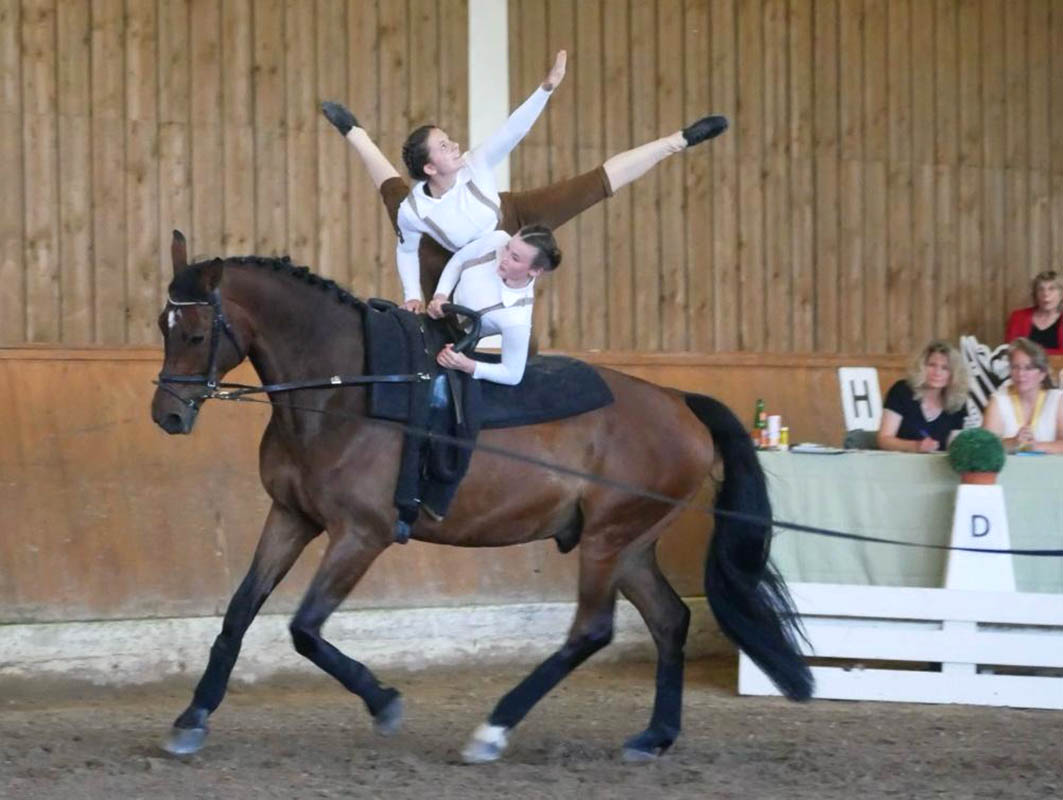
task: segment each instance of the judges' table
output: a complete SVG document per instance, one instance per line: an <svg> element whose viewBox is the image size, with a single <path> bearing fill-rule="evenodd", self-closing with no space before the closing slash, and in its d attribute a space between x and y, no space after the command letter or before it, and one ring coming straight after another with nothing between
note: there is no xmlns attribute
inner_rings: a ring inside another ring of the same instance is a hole
<svg viewBox="0 0 1063 800"><path fill-rule="evenodd" d="M760 452L760 460L767 474L774 515L778 520L909 542L949 545L957 477L942 454L923 455L852 450L837 455ZM942 586L946 551L847 541L777 528L772 548L773 558L788 581L932 587ZM1004 490L1011 544L1015 549L1063 548L1063 456L1009 456L998 481ZM1063 558L1014 556L1013 561L1018 592L1063 592ZM995 559L1007 556L985 555Z"/></svg>

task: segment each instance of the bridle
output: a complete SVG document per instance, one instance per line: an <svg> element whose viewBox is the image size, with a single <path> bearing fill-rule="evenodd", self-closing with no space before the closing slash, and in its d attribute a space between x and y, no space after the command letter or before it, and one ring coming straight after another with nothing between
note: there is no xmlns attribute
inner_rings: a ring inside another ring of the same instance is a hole
<svg viewBox="0 0 1063 800"><path fill-rule="evenodd" d="M200 374L178 375L161 372L153 383L192 410L207 399L233 400L249 394L285 392L304 389L331 388L379 383L410 383L431 381L433 376L427 372L404 374L344 376L336 375L323 379L279 383L259 386L217 381L217 358L223 333L229 339L242 361L245 354L238 341L235 333L224 312L219 290L214 288L206 300L179 301L167 296L167 307L200 306L211 306L213 310L208 361L206 371ZM169 384L199 385L204 389L191 397L184 397L170 388ZM474 332L463 339L462 344L475 341L474 336L478 337L479 326L477 317ZM461 311L468 311L460 307L453 307Z"/></svg>

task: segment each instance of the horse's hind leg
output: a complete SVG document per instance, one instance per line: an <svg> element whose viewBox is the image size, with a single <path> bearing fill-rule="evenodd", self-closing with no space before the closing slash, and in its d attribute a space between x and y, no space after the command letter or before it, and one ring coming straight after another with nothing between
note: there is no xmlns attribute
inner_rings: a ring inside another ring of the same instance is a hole
<svg viewBox="0 0 1063 800"><path fill-rule="evenodd" d="M629 739L624 746L624 760L629 761L645 761L653 758L671 746L680 732L684 663L684 647L689 626L690 611L660 571L653 546L648 547L631 561L618 583L620 590L637 608L650 631L656 645L658 656L654 707L649 725L644 731Z"/></svg>
<svg viewBox="0 0 1063 800"><path fill-rule="evenodd" d="M224 618L222 629L211 648L207 667L195 690L192 703L176 720L170 736L162 746L174 755L187 755L200 750L207 734L207 718L221 703L245 633L265 600L294 563L304 548L320 531L319 527L301 515L274 503L269 513L249 571L231 599Z"/></svg>
<svg viewBox="0 0 1063 800"><path fill-rule="evenodd" d="M612 640L616 594L612 583L616 557L596 558L586 546L581 552L578 606L576 616L565 643L560 649L540 664L519 684L501 699L485 723L478 728L461 754L466 763L482 763L497 760L505 749L509 733L545 695L573 670Z"/></svg>
<svg viewBox="0 0 1063 800"><path fill-rule="evenodd" d="M373 717L376 731L384 736L394 733L401 723L402 707L400 694L397 690L381 686L371 671L363 664L345 655L321 636L321 628L330 615L346 597L374 560L389 544L385 541L377 542L351 529L333 537L311 584L290 624L290 629L295 649L362 699Z"/></svg>

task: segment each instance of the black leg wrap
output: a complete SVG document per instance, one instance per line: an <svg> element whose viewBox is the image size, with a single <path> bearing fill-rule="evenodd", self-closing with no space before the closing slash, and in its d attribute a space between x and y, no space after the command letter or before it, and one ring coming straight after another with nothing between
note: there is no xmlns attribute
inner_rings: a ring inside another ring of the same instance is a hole
<svg viewBox="0 0 1063 800"><path fill-rule="evenodd" d="M624 748L655 755L665 750L673 744L681 729L681 720L684 662L681 655L678 660L665 663L659 662L657 669L655 701L649 727L626 742Z"/></svg>
<svg viewBox="0 0 1063 800"><path fill-rule="evenodd" d="M509 728L515 727L527 714L534 705L574 669L589 657L611 641L612 629L611 625L585 637L574 644L567 645L544 661L519 684L500 700L488 719L489 724Z"/></svg>
<svg viewBox="0 0 1063 800"><path fill-rule="evenodd" d="M399 695L397 690L382 687L373 674L365 665L346 656L316 633L303 630L293 625L290 629L295 650L340 682L343 686L363 700L370 713L374 716Z"/></svg>

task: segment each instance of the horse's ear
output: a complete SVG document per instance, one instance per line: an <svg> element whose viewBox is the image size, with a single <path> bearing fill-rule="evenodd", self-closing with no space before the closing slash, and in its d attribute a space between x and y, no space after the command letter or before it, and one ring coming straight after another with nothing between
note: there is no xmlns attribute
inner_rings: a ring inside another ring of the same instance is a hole
<svg viewBox="0 0 1063 800"><path fill-rule="evenodd" d="M173 271L175 276L187 267L187 246L185 236L176 228L173 232L173 237L171 247L171 253L173 265Z"/></svg>
<svg viewBox="0 0 1063 800"><path fill-rule="evenodd" d="M200 275L200 282L202 291L208 294L216 288L221 280L224 262L221 258L215 258L212 260L202 264Z"/></svg>

